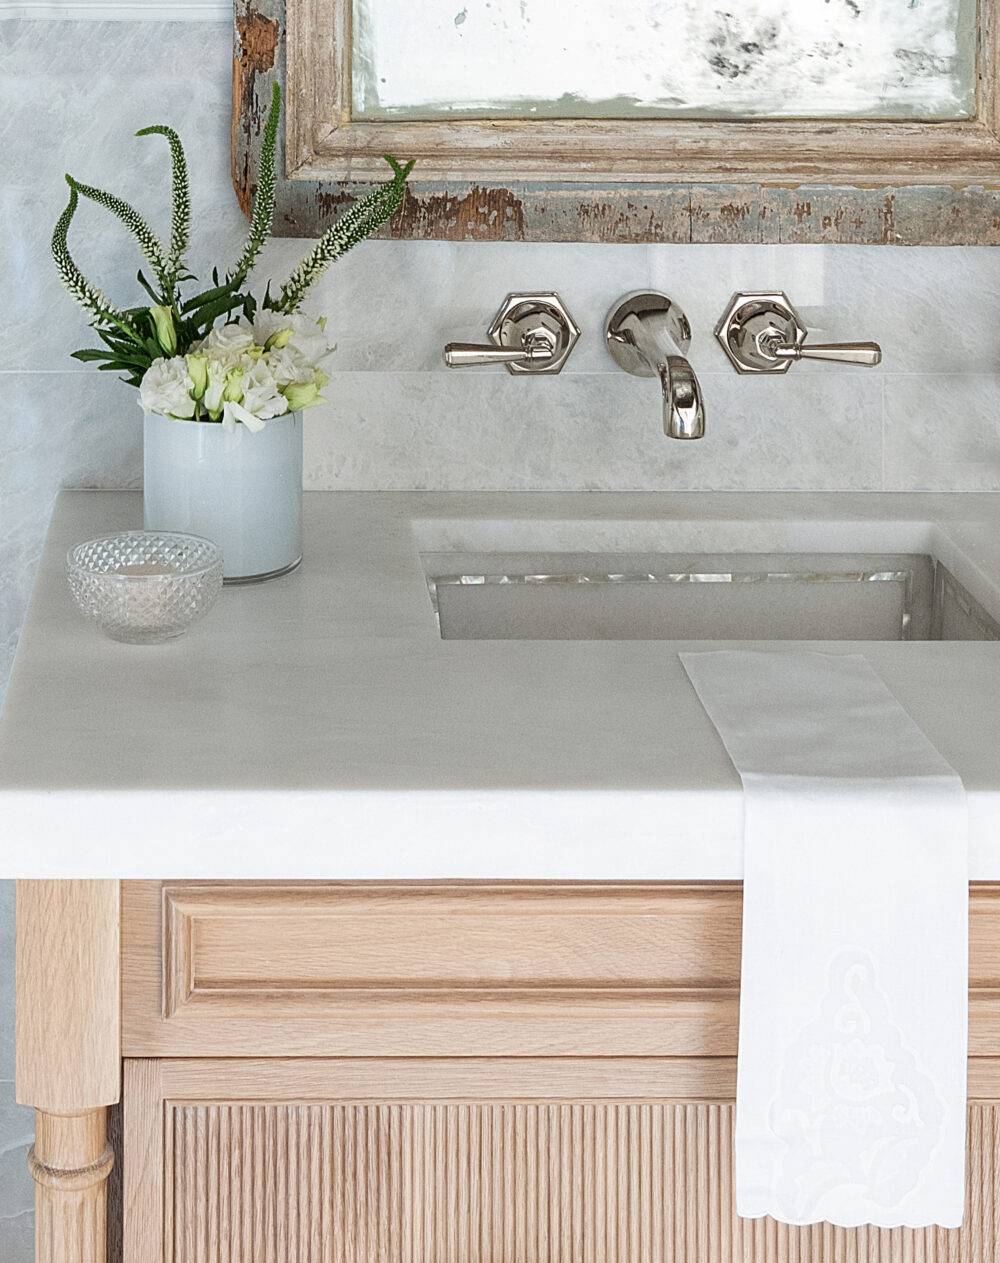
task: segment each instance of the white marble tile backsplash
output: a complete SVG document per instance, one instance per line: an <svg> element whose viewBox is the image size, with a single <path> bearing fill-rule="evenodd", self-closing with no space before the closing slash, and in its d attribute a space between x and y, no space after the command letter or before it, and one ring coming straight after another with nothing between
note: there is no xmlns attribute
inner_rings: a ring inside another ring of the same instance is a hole
<svg viewBox="0 0 1000 1263"><path fill-rule="evenodd" d="M884 423L885 446L885 487L889 490L979 491L1000 492L1000 378L995 374L976 372L886 376L885 384Z"/></svg>
<svg viewBox="0 0 1000 1263"><path fill-rule="evenodd" d="M670 442L662 434L660 391L657 382L608 373L568 373L527 383L502 369L441 375L422 372L334 373L327 393L332 401L306 417L305 480L310 488L489 490L728 490L752 487L764 490L876 490L882 482L882 380L878 374L844 373L839 383L833 417L826 381L807 375L790 390L783 379L741 379L731 371L716 368L700 374L710 424L705 438L697 443Z"/></svg>
<svg viewBox="0 0 1000 1263"><path fill-rule="evenodd" d="M314 297L339 342L327 405L308 416L306 474L310 487L501 489L871 489L1000 490L1000 251L989 249L476 244L377 242L364 244L332 270ZM89 339L83 317L62 292L47 254L51 227L64 202L63 172L115 189L165 228L168 216L165 144L132 136L142 124L169 121L186 140L196 200L195 270L235 257L245 229L229 184L230 23L12 21L0 22L0 282L5 333L0 346L0 688L6 678L53 498L60 485L135 487L141 478L140 417L133 391L67 358ZM699 444L672 443L662 438L656 386L616 371L603 346L604 315L621 294L649 284L680 301L695 328L691 358L703 381L709 433ZM878 371L799 364L784 378L751 381L732 374L711 333L734 289L784 288L820 340L878 339L886 357ZM585 333L565 373L557 379L519 380L500 370L446 371L439 356L446 340L478 340L507 290L558 289ZM24 1115L12 1106L10 887L0 885L0 1253L6 1263L30 1259L30 1189L23 1171ZM94 207L83 207L72 241L78 260L120 302L137 300L137 255L129 239ZM279 276L296 262L304 242L276 241L261 271Z"/></svg>

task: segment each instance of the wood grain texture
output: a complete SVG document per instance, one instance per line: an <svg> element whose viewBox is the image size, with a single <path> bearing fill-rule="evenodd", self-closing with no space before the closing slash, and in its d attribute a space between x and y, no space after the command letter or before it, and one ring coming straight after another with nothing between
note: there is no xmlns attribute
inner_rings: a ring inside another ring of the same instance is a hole
<svg viewBox="0 0 1000 1263"><path fill-rule="evenodd" d="M675 1076L660 1062L660 1094L650 1095L653 1079L633 1064L614 1067L617 1090L609 1099L601 1095L610 1078L595 1062L561 1085L552 1067L503 1065L499 1084L481 1069L357 1066L347 1073L373 1091L384 1068L387 1099L317 1100L317 1088L345 1086L337 1067L289 1062L271 1072L264 1097L253 1066L227 1064L228 1090L220 1100L204 1099L219 1071L190 1062L164 1065L162 1101L145 1098L140 1118L126 1125L163 1133L167 1200L156 1181L137 1182L128 1205L159 1233L163 1263L575 1263L990 1263L1000 1251L1000 1106L976 1101L970 1106L967 1212L960 1231L793 1228L769 1220L743 1221L734 1214L732 1102L666 1098ZM682 1073L696 1089L699 1068L688 1066ZM478 1077L485 1099L465 1096ZM136 1254L136 1263L152 1263L153 1252ZM396 1093L422 1086L410 1100Z"/></svg>
<svg viewBox="0 0 1000 1263"><path fill-rule="evenodd" d="M16 1098L19 1103L54 1113L76 1113L117 1102L120 1088L120 1039L119 882L106 881L18 881L16 888Z"/></svg>
<svg viewBox="0 0 1000 1263"><path fill-rule="evenodd" d="M36 1111L36 1138L28 1158L28 1166L36 1187L35 1211L36 1215L35 1250L36 1263L106 1263L107 1202L105 1185L113 1165L113 1154L107 1142L106 1110L102 1108L85 1113L70 1115L55 1115Z"/></svg>
<svg viewBox="0 0 1000 1263"><path fill-rule="evenodd" d="M115 1160L107 1139L107 1108L120 1097L120 992L119 883L104 881L18 881L16 891L16 1097L19 1103L36 1107L36 1137L27 1162L36 1186L36 1258L39 1263L106 1263L106 1182Z"/></svg>
<svg viewBox="0 0 1000 1263"><path fill-rule="evenodd" d="M157 1060L126 1061L124 1069L123 1108L123 1165L121 1238L123 1259L128 1263L163 1263L164 1159L164 1112L161 1065Z"/></svg>
<svg viewBox="0 0 1000 1263"><path fill-rule="evenodd" d="M292 885L124 883L124 1048L127 1056L205 1055L454 1056L734 1056L738 1024L742 893L739 883L319 883ZM975 884L970 891L970 1052L989 1057L1000 1051L1000 884Z"/></svg>
<svg viewBox="0 0 1000 1263"><path fill-rule="evenodd" d="M232 993L291 992L466 993L660 990L671 987L733 986L739 969L740 890L697 885L650 887L609 884L603 886L486 884L481 886L388 884L297 887L163 887L164 1010L168 1016L196 998Z"/></svg>
<svg viewBox="0 0 1000 1263"><path fill-rule="evenodd" d="M284 81L288 108L275 231L289 235L319 235L386 170L380 156L389 151L419 161L403 207L385 231L390 236L463 240L540 240L695 242L841 242L895 244L996 244L1000 239L1000 112L997 0L981 0L977 116L961 123L919 122L610 120L358 121L350 116L350 0L236 0L233 117L233 172L240 203L249 207L260 140L273 80Z"/></svg>

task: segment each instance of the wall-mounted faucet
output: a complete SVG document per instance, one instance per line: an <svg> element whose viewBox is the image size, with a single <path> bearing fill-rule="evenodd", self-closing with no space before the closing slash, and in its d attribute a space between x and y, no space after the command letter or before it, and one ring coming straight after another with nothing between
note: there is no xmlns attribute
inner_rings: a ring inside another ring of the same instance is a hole
<svg viewBox="0 0 1000 1263"><path fill-rule="evenodd" d="M579 338L581 332L557 293L508 293L487 331L490 340L488 344L450 343L444 347L444 361L449 368L503 363L511 373L554 374L560 372Z"/></svg>
<svg viewBox="0 0 1000 1263"><path fill-rule="evenodd" d="M809 359L876 367L881 362L881 347L873 342L806 344L807 328L786 295L782 292L740 293L734 295L715 329L716 336L737 372L742 374L785 373L796 360Z"/></svg>
<svg viewBox="0 0 1000 1263"><path fill-rule="evenodd" d="M632 375L660 379L664 433L670 438L697 439L705 434L705 413L700 384L687 358L692 332L684 312L668 297L653 291L638 291L623 298L610 312L605 325L606 344L617 365ZM714 332L735 370L743 374L785 373L796 360L809 359L873 366L881 362L881 348L874 342L808 344L806 326L784 292L735 293ZM579 328L556 292L508 293L488 329L489 343L450 343L444 347L444 361L449 368L502 363L513 374L555 374L561 370L580 337Z"/></svg>
<svg viewBox="0 0 1000 1263"><path fill-rule="evenodd" d="M690 325L682 310L664 295L654 292L638 292L626 296L609 314L605 328L607 346L617 364L632 375L659 378L662 391L664 433L669 437L681 439L700 439L705 433L705 414L699 383L686 357L691 341Z"/></svg>

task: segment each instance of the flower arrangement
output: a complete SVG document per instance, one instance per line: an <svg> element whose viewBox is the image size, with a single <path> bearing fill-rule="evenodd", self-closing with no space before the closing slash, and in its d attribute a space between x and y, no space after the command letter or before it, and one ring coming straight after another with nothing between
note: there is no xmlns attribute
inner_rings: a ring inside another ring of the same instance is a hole
<svg viewBox="0 0 1000 1263"><path fill-rule="evenodd" d="M71 197L53 232L52 253L64 286L86 311L103 347L75 351L74 358L123 375L123 380L138 388L142 410L181 421L191 420L260 430L270 419L324 402L320 393L328 378L318 365L333 348L327 342L324 319L310 319L299 311L306 294L332 263L386 222L401 204L412 162L404 164L386 155L393 177L348 210L318 241L274 295L269 282L259 303L245 285L272 228L275 196L275 153L280 112L280 88L275 84L261 147L258 178L247 239L236 265L222 278L214 268L211 287L185 298L183 283L196 280L184 263L190 236L191 210L186 159L179 137L171 128L157 125L140 130L137 136L163 135L171 152L172 213L169 245L164 245L138 212L124 200L66 175ZM135 238L152 275L139 271L136 280L152 301L148 306L118 308L78 269L68 247L68 230L82 196L110 210Z"/></svg>
<svg viewBox="0 0 1000 1263"><path fill-rule="evenodd" d="M298 313L286 314L263 308L251 322L244 318L215 327L185 354L155 359L144 373L139 386L142 410L178 420L220 421L227 430L242 422L250 431L260 430L269 419L323 402L320 391L328 379L318 364L333 348L327 345L323 320L312 321Z"/></svg>

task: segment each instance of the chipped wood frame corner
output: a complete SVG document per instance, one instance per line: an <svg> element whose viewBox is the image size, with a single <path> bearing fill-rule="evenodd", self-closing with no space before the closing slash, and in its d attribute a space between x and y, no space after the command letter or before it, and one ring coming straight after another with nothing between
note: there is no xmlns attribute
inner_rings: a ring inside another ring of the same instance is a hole
<svg viewBox="0 0 1000 1263"><path fill-rule="evenodd" d="M351 0L236 0L232 132L232 175L240 205L248 214L254 191L259 146L274 79L284 84L286 112L275 223L278 235L318 237L386 171L381 154L418 159L403 206L381 235L406 239L701 243L794 243L1000 245L1000 0L979 0L977 114L958 122L601 120L359 121L351 117Z"/></svg>

